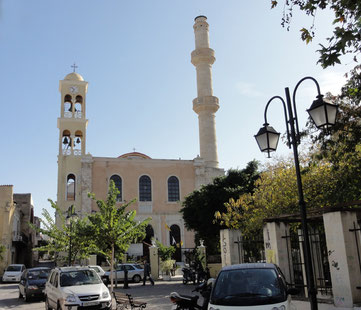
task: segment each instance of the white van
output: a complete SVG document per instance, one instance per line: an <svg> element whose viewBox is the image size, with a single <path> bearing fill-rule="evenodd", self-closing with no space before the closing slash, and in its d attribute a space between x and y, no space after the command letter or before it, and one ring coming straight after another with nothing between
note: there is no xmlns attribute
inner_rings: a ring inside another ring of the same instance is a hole
<svg viewBox="0 0 361 310"><path fill-rule="evenodd" d="M26 269L25 265L21 264L10 264L6 269L3 275L2 280L4 282L20 282L20 279L23 272Z"/></svg>
<svg viewBox="0 0 361 310"><path fill-rule="evenodd" d="M300 290L293 288L288 289L286 282L280 269L275 264L261 263L251 263L247 264L242 264L227 266L222 269L213 285L209 303L208 310L243 310L247 309L258 310L286 310L297 309L291 302L291 294L297 294Z"/></svg>

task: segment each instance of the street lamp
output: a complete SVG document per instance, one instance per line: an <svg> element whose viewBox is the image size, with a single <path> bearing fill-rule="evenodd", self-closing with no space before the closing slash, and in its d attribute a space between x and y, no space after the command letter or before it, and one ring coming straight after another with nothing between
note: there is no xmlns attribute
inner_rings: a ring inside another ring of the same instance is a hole
<svg viewBox="0 0 361 310"><path fill-rule="evenodd" d="M75 207L74 205L70 205L67 211L66 223L70 229L69 242L69 250L68 265L71 266L71 262L72 246L72 225L73 221L77 219L77 215L75 211Z"/></svg>
<svg viewBox="0 0 361 310"><path fill-rule="evenodd" d="M304 258L306 270L306 277L308 289L308 295L312 310L317 310L317 291L315 287L311 255L307 222L306 206L304 200L300 169L298 153L298 145L300 142L300 138L295 98L297 89L302 82L309 79L315 82L318 92L317 99L312 103L311 107L307 111L315 124L317 128L326 129L335 124L338 106L323 99L318 82L312 77L305 77L298 82L293 93L293 105L292 105L289 88L285 88L286 102L279 96L275 96L270 99L265 107L264 118L265 122L263 126L255 136L257 142L262 152L267 152L269 157L271 152L276 150L280 133L276 132L267 122L267 110L270 103L275 99L279 99L283 105L287 134L288 146L293 148L294 157L297 180L299 200L299 204L305 248L304 251Z"/></svg>

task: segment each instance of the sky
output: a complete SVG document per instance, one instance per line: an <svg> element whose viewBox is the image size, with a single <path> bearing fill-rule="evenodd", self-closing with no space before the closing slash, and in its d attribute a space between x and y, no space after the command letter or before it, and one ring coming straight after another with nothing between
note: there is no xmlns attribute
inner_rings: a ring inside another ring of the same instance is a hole
<svg viewBox="0 0 361 310"><path fill-rule="evenodd" d="M315 19L316 39L308 45L301 41L299 29L312 25L313 19L295 11L289 32L281 26L282 6L271 10L270 0L257 1L175 0L52 0L0 0L0 129L3 134L0 149L0 185L12 184L16 193L31 193L34 201L35 215L40 216L43 208L50 209L48 198L56 201L57 185L57 161L59 137L57 119L60 115L59 81L72 71L71 65L78 65L76 71L89 83L87 97L87 153L101 157L116 157L135 150L157 159L194 159L199 153L198 118L192 108L192 100L197 96L195 67L190 63L190 55L194 48L193 19L199 15L207 15L209 25L210 47L215 50L216 61L212 67L213 94L219 98L220 108L216 114L216 126L219 166L225 169L243 169L253 158L264 164L268 159L259 150L254 137L264 122L264 109L267 102L274 95L284 96L284 87L289 87L292 92L298 81L306 76L312 76L319 82L322 93L331 92L336 95L345 81L344 75L352 64L348 63L324 70L317 64L319 44L326 44L325 38L332 34L332 13L319 11ZM317 94L315 84L306 80L297 90L296 102L300 128L305 126L309 107ZM278 132L285 132L285 123L281 104L274 102L268 109L268 121ZM292 152L281 142L276 156L288 156Z"/></svg>

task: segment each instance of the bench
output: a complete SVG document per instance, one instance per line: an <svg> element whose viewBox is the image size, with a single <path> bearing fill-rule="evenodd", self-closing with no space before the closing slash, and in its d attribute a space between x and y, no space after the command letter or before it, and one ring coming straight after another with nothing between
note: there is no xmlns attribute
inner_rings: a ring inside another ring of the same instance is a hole
<svg viewBox="0 0 361 310"><path fill-rule="evenodd" d="M146 303L144 302L139 301L135 301L131 295L132 294L124 294L120 292L113 292L114 298L116 302L116 309L119 310L128 309L128 306L130 306L130 309L145 309L146 307Z"/></svg>

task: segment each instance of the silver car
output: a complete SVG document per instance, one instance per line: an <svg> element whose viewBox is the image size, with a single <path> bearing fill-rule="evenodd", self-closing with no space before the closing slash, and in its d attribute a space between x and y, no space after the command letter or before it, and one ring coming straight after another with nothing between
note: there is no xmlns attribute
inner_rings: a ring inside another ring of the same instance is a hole
<svg viewBox="0 0 361 310"><path fill-rule="evenodd" d="M144 270L142 266L138 264L127 263L125 264L118 264L116 270L116 274L114 270L113 273L113 281L124 281L124 271L127 270L128 272L128 280L137 283L139 283L144 276ZM110 271L104 273L107 280L108 283L110 283Z"/></svg>

